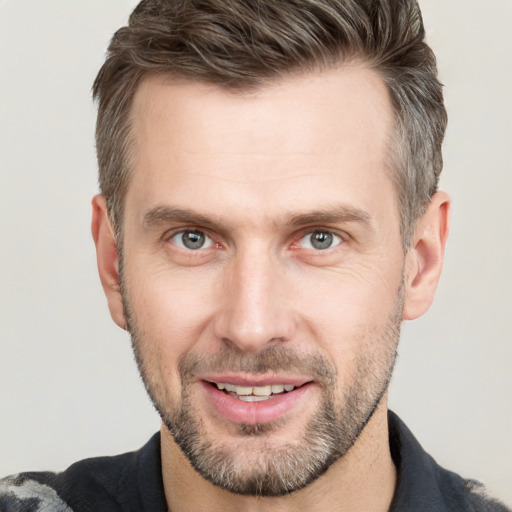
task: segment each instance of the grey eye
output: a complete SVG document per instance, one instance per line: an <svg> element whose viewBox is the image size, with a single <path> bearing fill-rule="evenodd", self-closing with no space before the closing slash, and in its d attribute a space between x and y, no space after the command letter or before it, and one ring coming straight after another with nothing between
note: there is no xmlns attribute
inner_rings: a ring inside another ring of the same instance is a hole
<svg viewBox="0 0 512 512"><path fill-rule="evenodd" d="M340 244L342 240L339 236L327 231L315 231L308 234L300 240L299 244L301 248L319 250L325 250Z"/></svg>
<svg viewBox="0 0 512 512"><path fill-rule="evenodd" d="M181 248L187 250L193 250L193 251L207 248L212 246L213 244L212 240L202 232L197 230L189 230L181 232L175 235L171 238L172 243Z"/></svg>

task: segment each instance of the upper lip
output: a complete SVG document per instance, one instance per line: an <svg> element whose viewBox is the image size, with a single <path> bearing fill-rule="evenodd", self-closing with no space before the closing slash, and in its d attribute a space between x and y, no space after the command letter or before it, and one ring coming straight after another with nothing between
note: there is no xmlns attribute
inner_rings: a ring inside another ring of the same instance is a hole
<svg viewBox="0 0 512 512"><path fill-rule="evenodd" d="M269 375L251 375L229 374L224 374L220 375L205 375L199 379L205 381L216 384L219 383L231 384L236 386L251 387L278 385L292 385L295 387L299 387L309 382L313 381L313 379L309 377Z"/></svg>

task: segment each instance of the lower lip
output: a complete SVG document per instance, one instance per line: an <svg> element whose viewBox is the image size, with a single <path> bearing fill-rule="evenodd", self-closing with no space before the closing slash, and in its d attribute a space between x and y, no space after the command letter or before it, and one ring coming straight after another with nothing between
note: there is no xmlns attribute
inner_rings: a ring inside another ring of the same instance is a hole
<svg viewBox="0 0 512 512"><path fill-rule="evenodd" d="M208 382L202 381L201 383L208 397L218 412L226 418L234 422L250 425L270 423L279 419L294 407L297 402L303 398L306 393L310 390L312 384L308 383L291 391L275 396L263 401L253 402L246 402L230 396Z"/></svg>

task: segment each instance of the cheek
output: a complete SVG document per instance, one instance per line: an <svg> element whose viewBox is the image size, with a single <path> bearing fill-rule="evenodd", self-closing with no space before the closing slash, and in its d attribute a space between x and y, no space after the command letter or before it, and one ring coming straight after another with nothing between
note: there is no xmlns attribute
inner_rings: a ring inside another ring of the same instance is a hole
<svg viewBox="0 0 512 512"><path fill-rule="evenodd" d="M330 325L345 331L351 327L360 324L377 326L386 322L391 311L395 308L402 278L401 265L396 265L394 269L380 269L375 265L359 264L346 269L324 270L302 278L301 287L296 289L295 296L300 298L301 305L297 307L303 311L312 322L317 322L326 327Z"/></svg>
<svg viewBox="0 0 512 512"><path fill-rule="evenodd" d="M139 265L135 268L153 268L147 272L129 272L129 266L126 270L126 290L129 300L139 353L145 368L145 380L152 390L152 396L165 404L179 403L182 385L178 369L179 363L188 352L198 349L198 340L207 339L208 313L206 307L206 299L204 278L186 279L170 272L164 272L153 266Z"/></svg>
<svg viewBox="0 0 512 512"><path fill-rule="evenodd" d="M187 351L201 336L207 327L213 302L212 291L215 287L213 275L201 271L181 272L160 268L153 263L150 271L146 272L132 273L129 280L129 292L131 308L140 329L144 330L146 341L156 346L155 350L178 357ZM137 268L145 268L142 264Z"/></svg>
<svg viewBox="0 0 512 512"><path fill-rule="evenodd" d="M300 296L300 304L296 307L301 310L303 321L309 331L312 338L317 340L323 350L337 368L340 384L346 385L358 371L358 367L365 358L374 359L376 365L391 350L389 337L390 325L394 325L398 307L401 278L401 271L389 272L377 272L373 266L353 268L349 272L334 271L324 278L315 280L314 287L312 281L307 288L311 292ZM394 343L399 340L390 340Z"/></svg>

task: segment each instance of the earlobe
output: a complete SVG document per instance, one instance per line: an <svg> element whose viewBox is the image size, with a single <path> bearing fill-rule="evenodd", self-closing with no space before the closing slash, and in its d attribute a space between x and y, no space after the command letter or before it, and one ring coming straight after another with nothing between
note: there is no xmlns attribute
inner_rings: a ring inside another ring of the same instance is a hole
<svg viewBox="0 0 512 512"><path fill-rule="evenodd" d="M92 201L92 216L91 229L96 248L97 258L97 264L100 278L107 300L111 316L115 323L122 328L126 329L122 298L120 289L118 268L119 260L116 241L113 229L108 212L105 197L101 195L96 195Z"/></svg>
<svg viewBox="0 0 512 512"><path fill-rule="evenodd" d="M433 197L426 211L418 221L416 228L413 242L406 256L405 283L405 294L403 320L412 320L424 314L432 304L444 261L444 252L449 230L450 198L445 192L437 192Z"/></svg>

